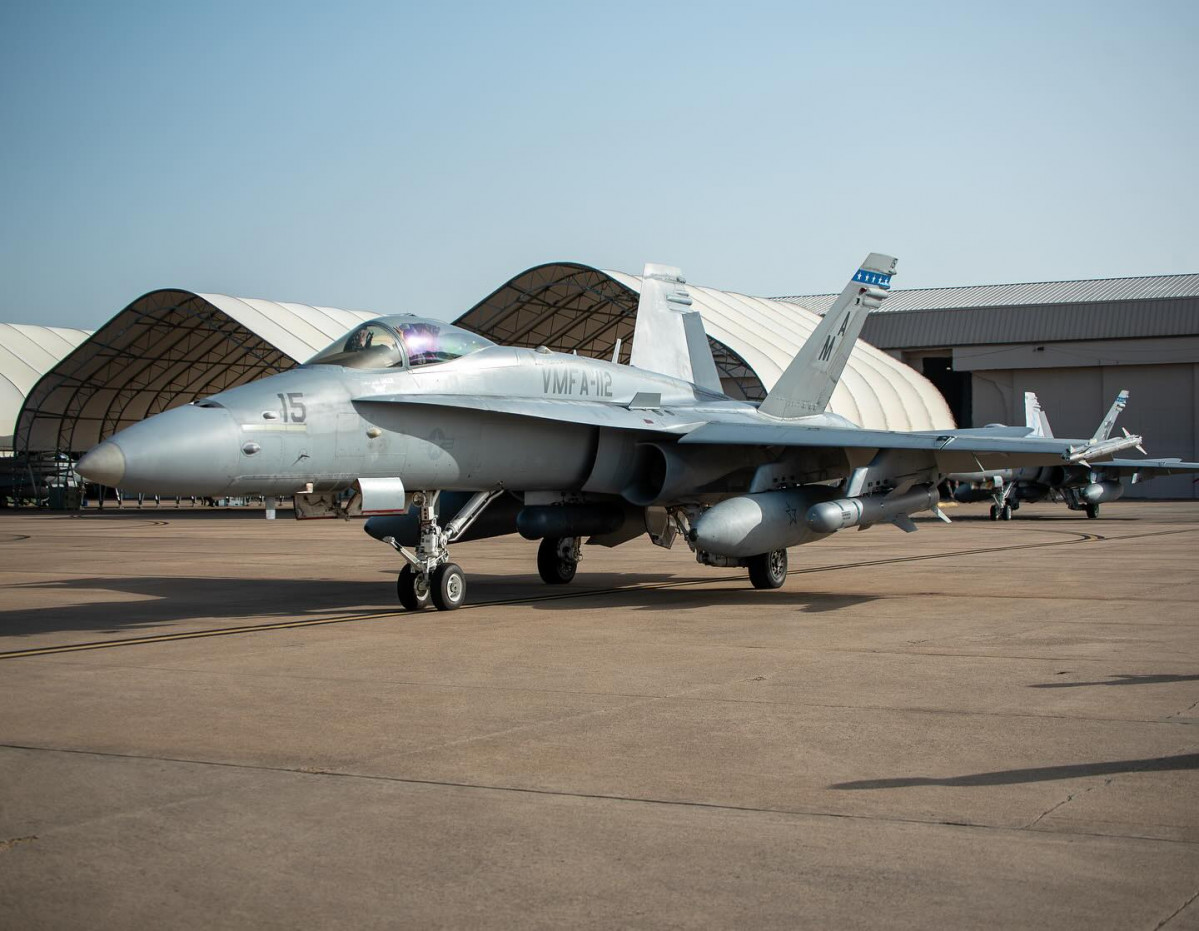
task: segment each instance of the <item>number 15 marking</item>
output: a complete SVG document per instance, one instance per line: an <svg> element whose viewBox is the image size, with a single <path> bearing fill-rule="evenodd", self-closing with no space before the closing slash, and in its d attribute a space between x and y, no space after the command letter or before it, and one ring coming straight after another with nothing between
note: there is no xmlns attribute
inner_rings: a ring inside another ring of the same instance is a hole
<svg viewBox="0 0 1199 931"><path fill-rule="evenodd" d="M282 406L282 415L285 422L289 421L293 423L304 423L306 418L306 408L303 402L303 392L292 392L285 395L281 393L277 394Z"/></svg>

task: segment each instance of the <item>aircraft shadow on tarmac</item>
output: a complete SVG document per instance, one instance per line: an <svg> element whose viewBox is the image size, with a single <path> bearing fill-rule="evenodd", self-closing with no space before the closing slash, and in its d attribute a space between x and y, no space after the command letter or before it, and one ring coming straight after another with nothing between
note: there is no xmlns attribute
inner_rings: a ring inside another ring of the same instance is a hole
<svg viewBox="0 0 1199 931"><path fill-rule="evenodd" d="M854 781L830 785L829 789L854 790L900 788L920 786L980 787L1028 783L1138 772L1149 772L1199 770L1199 753L1137 759L1006 770L939 778L931 777L911 777Z"/></svg>
<svg viewBox="0 0 1199 931"><path fill-rule="evenodd" d="M70 630L112 633L202 618L231 618L320 615L352 610L398 607L388 596L394 597L394 587L374 581L333 581L325 579L269 580L226 578L121 577L117 578L93 577L13 586L32 589L94 591L131 595L137 600L110 600L0 612L0 635L15 636Z"/></svg>
<svg viewBox="0 0 1199 931"><path fill-rule="evenodd" d="M119 593L132 596L130 600L114 600L0 611L0 636L14 637L68 631L112 634L200 619L297 618L362 611L402 611L396 600L393 580L268 579L144 577L91 577L13 586L21 588ZM600 574L564 587L548 587L535 576L471 575L467 608L510 602L555 612L594 609L598 597L605 608L684 611L717 605L760 605L773 611L792 609L808 612L833 611L874 600L875 596L835 595L797 591L757 592L748 586L726 589L660 588L660 584L681 580L663 573Z"/></svg>
<svg viewBox="0 0 1199 931"><path fill-rule="evenodd" d="M1181 682L1199 681L1199 674L1189 675L1167 674L1149 675L1117 675L1103 681L1064 682L1032 684L1029 688L1046 689L1069 688L1092 686L1119 686L1172 683Z"/></svg>
<svg viewBox="0 0 1199 931"><path fill-rule="evenodd" d="M603 598L603 607L634 610L686 612L691 609L753 607L776 614L792 608L807 613L831 612L878 600L884 596L849 594L832 594L794 590L757 592L746 584L740 587L728 589L658 589L630 588L613 591L600 589L591 594ZM531 607L545 611L560 610L568 606L573 599L536 601ZM587 597L580 591L579 601ZM582 608L595 605L577 605Z"/></svg>
<svg viewBox="0 0 1199 931"><path fill-rule="evenodd" d="M1136 522L1139 518L1131 516L1104 516L1097 520L1089 519L1082 515L1077 515L1068 511L1060 514L1026 514L1022 513L1015 517L1009 522L997 522L999 526L1017 526L1025 522L1056 523L1067 522L1088 524L1097 528L1106 523ZM993 523L988 514L960 514L950 512L952 522L975 523Z"/></svg>

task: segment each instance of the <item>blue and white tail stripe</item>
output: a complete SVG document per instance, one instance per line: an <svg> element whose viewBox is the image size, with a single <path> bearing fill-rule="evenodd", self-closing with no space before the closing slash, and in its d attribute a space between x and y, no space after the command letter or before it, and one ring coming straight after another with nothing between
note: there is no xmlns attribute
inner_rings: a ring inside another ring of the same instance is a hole
<svg viewBox="0 0 1199 931"><path fill-rule="evenodd" d="M859 269L852 279L853 281L872 285L885 289L889 289L892 275L885 274L864 269Z"/></svg>

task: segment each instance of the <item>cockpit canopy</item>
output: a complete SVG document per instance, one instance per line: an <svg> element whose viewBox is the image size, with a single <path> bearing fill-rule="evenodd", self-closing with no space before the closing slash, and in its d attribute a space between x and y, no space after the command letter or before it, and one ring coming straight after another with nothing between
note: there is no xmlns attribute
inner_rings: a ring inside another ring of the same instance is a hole
<svg viewBox="0 0 1199 931"><path fill-rule="evenodd" d="M309 360L306 364L324 364L366 369L414 367L449 361L496 344L484 337L442 321L410 316L392 316L373 320L360 326L338 340Z"/></svg>

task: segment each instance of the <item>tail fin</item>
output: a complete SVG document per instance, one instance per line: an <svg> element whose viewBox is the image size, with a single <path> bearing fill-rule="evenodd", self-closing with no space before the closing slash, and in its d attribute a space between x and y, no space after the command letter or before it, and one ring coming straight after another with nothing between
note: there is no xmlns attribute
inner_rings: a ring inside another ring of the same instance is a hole
<svg viewBox="0 0 1199 931"><path fill-rule="evenodd" d="M700 313L689 309L692 303L679 268L647 263L644 271L629 364L637 367L683 380L721 394L722 389Z"/></svg>
<svg viewBox="0 0 1199 931"><path fill-rule="evenodd" d="M1050 438L1054 436L1045 413L1036 394L1027 390L1024 395L1025 399L1026 426L1031 429L1033 436Z"/></svg>
<svg viewBox="0 0 1199 931"><path fill-rule="evenodd" d="M885 300L898 259L873 252L867 258L759 407L762 413L781 418L793 418L824 412L849 357L867 315Z"/></svg>
<svg viewBox="0 0 1199 931"><path fill-rule="evenodd" d="M1092 442L1108 439L1114 428L1116 420L1125 407L1129 398L1130 392L1126 389L1122 389L1092 438Z"/></svg>

